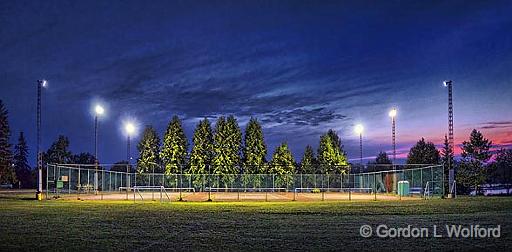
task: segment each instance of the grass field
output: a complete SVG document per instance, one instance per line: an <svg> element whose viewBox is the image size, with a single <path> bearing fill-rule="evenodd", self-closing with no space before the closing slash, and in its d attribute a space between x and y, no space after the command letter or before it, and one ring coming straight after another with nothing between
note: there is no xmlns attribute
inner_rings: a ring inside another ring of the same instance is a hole
<svg viewBox="0 0 512 252"><path fill-rule="evenodd" d="M240 250L301 250L306 251L317 250L394 250L398 249L413 250L450 249L492 249L507 250L512 244L512 198L459 198L455 200L399 201L289 202L205 202L163 203L151 202L54 200L39 202L0 195L0 251L29 250L127 250L131 251L148 250L184 250L188 251L209 250L235 251ZM381 223L393 227L404 227L408 225L430 228L435 225L453 224L491 226L501 225L501 238L376 238L361 238L359 230L364 223L375 227Z"/></svg>

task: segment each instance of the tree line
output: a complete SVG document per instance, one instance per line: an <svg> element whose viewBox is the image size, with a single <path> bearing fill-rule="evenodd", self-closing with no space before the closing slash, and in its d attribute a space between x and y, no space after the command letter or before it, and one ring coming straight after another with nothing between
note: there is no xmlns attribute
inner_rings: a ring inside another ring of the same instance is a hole
<svg viewBox="0 0 512 252"><path fill-rule="evenodd" d="M180 119L175 115L170 121L161 140L155 129L151 126L146 127L137 146L139 156L135 167L128 165L128 161L117 162L110 170L125 171L127 166L134 172L145 173L150 172L200 174L272 174L285 175L297 173L308 174L341 174L349 172L350 167L340 138L336 132L332 129L321 135L316 153L312 146L307 145L301 160L297 163L286 142L281 143L274 151L270 161L266 159L267 149L261 124L255 117L250 119L243 134L235 117L231 116L218 118L214 125L206 118L198 122L194 131L191 150ZM479 187L485 183L504 184L510 189L512 182L512 149L502 149L492 153L492 142L483 136L481 132L473 130L468 139L461 144L461 159L455 160L446 135L441 150L436 149L435 144L422 138L410 149L407 158L406 164L442 164L445 168L445 178L448 179L448 167L454 167L456 171L458 190L464 194L472 190L479 192ZM8 112L0 99L0 184L11 183L26 188L33 188L36 184L36 170L30 167L27 157L29 152L24 133L20 132L14 148L9 142L10 132L8 121ZM43 163L78 164L95 164L95 156L87 152L74 154L69 151L69 139L61 134L43 154ZM389 169L392 163L386 152L381 151L374 161L370 161L364 171L376 171Z"/></svg>
<svg viewBox="0 0 512 252"><path fill-rule="evenodd" d="M312 147L308 145L299 166L285 141L274 150L271 160L266 159L267 149L261 124L256 118L251 118L246 126L244 135L235 116L219 117L214 125L206 118L198 122L193 133L191 152L186 152L189 148L189 143L184 131L181 120L175 115L169 123L161 140L155 129L151 126L147 126L144 130L140 141L137 146L139 157L137 161L137 172L141 173L152 172L162 172L166 174L182 173L193 174L216 174L220 175L233 174L277 174L281 175L299 173L348 173L348 161L339 136L334 130L330 130L320 137L318 155L315 159Z"/></svg>

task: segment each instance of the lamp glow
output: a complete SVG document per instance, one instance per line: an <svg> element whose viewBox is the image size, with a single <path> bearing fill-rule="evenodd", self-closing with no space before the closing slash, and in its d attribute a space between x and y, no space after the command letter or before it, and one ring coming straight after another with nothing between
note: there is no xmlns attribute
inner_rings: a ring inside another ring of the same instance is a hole
<svg viewBox="0 0 512 252"><path fill-rule="evenodd" d="M354 129L357 134L362 134L364 130L364 126L361 124L357 124Z"/></svg>
<svg viewBox="0 0 512 252"><path fill-rule="evenodd" d="M41 81L41 86L45 88L48 86L48 81L44 79L42 80Z"/></svg>
<svg viewBox="0 0 512 252"><path fill-rule="evenodd" d="M135 131L135 127L133 123L126 123L125 128L126 133L129 135L133 135L133 134Z"/></svg>
<svg viewBox="0 0 512 252"><path fill-rule="evenodd" d="M99 115L103 115L105 111L103 107L100 105L96 105L95 110L96 114Z"/></svg>
<svg viewBox="0 0 512 252"><path fill-rule="evenodd" d="M394 107L389 113L389 116L393 118L396 117L397 113L397 111Z"/></svg>

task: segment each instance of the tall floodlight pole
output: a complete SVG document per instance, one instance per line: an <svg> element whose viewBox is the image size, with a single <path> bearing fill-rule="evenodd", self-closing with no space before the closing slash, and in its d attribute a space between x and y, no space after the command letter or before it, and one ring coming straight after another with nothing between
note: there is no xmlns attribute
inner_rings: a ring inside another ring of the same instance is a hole
<svg viewBox="0 0 512 252"><path fill-rule="evenodd" d="M131 137L135 132L135 127L133 123L126 123L125 125L125 129L127 137L127 161L130 166L131 163L131 154L130 147ZM127 172L129 172L128 168L127 167Z"/></svg>
<svg viewBox="0 0 512 252"><path fill-rule="evenodd" d="M136 129L133 123L129 122L125 124L125 130L127 137L127 159L126 174L127 172L126 187L129 188L130 188L130 178L128 174L130 173L131 159L131 154L130 147L131 137L135 132ZM128 190L126 190L127 194L126 195L127 198L125 199L128 199ZM135 194L135 189L134 192Z"/></svg>
<svg viewBox="0 0 512 252"><path fill-rule="evenodd" d="M99 162L98 157L98 117L104 114L104 108L100 105L96 105L95 108L94 130L94 142L95 162L95 190L97 193L98 189L98 166Z"/></svg>
<svg viewBox="0 0 512 252"><path fill-rule="evenodd" d="M42 194L43 190L42 185L42 164L41 139L41 109L42 105L41 102L41 98L42 88L46 88L48 84L47 80L42 79L44 80L38 80L37 83L37 156L38 178L38 189L36 193L36 197L38 200L42 200Z"/></svg>
<svg viewBox="0 0 512 252"><path fill-rule="evenodd" d="M364 126L360 124L359 124L355 126L355 131L359 136L360 150L360 163L362 166L363 162L363 147L362 138L362 134L364 130Z"/></svg>
<svg viewBox="0 0 512 252"><path fill-rule="evenodd" d="M454 144L454 140L453 119L453 110L452 89L452 80L448 80L443 82L444 86L448 88L448 131L449 147L453 154ZM451 194L451 188L455 179L455 176L454 171L452 165L451 159L448 160L449 182L449 191Z"/></svg>
<svg viewBox="0 0 512 252"><path fill-rule="evenodd" d="M397 112L396 108L393 108L389 113L390 118L391 116L392 122L392 137L393 155L393 164L397 163L396 162L396 118Z"/></svg>

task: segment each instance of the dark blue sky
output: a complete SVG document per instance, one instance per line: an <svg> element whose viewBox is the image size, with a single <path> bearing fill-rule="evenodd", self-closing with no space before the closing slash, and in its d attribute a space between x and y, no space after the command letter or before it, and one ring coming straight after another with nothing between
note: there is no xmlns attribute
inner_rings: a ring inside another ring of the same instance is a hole
<svg viewBox="0 0 512 252"><path fill-rule="evenodd" d="M19 131L24 131L29 141L33 161L35 157L35 117L36 79L49 79L49 87L44 93L44 148L48 147L60 133L69 136L73 152L93 151L93 104L100 101L108 110L100 125L100 161L109 163L125 159L126 153L122 122L130 118L137 120L140 128L152 123L162 135L173 114L182 117L190 142L194 126L200 118L234 114L243 128L252 115L262 121L270 155L280 142L287 141L298 161L306 144L317 146L320 134L332 127L339 132L350 158L358 158L358 140L352 129L357 122L365 125L365 156L372 157L380 150L390 151L390 121L386 112L393 106L397 107L398 150L405 153L421 136L440 145L446 130L446 90L441 86L444 79L454 79L455 101L455 128L457 144L466 138L472 128L480 129L498 145L512 145L512 3L507 1L209 1L46 1L1 1L0 9L0 96L9 110L13 144Z"/></svg>

